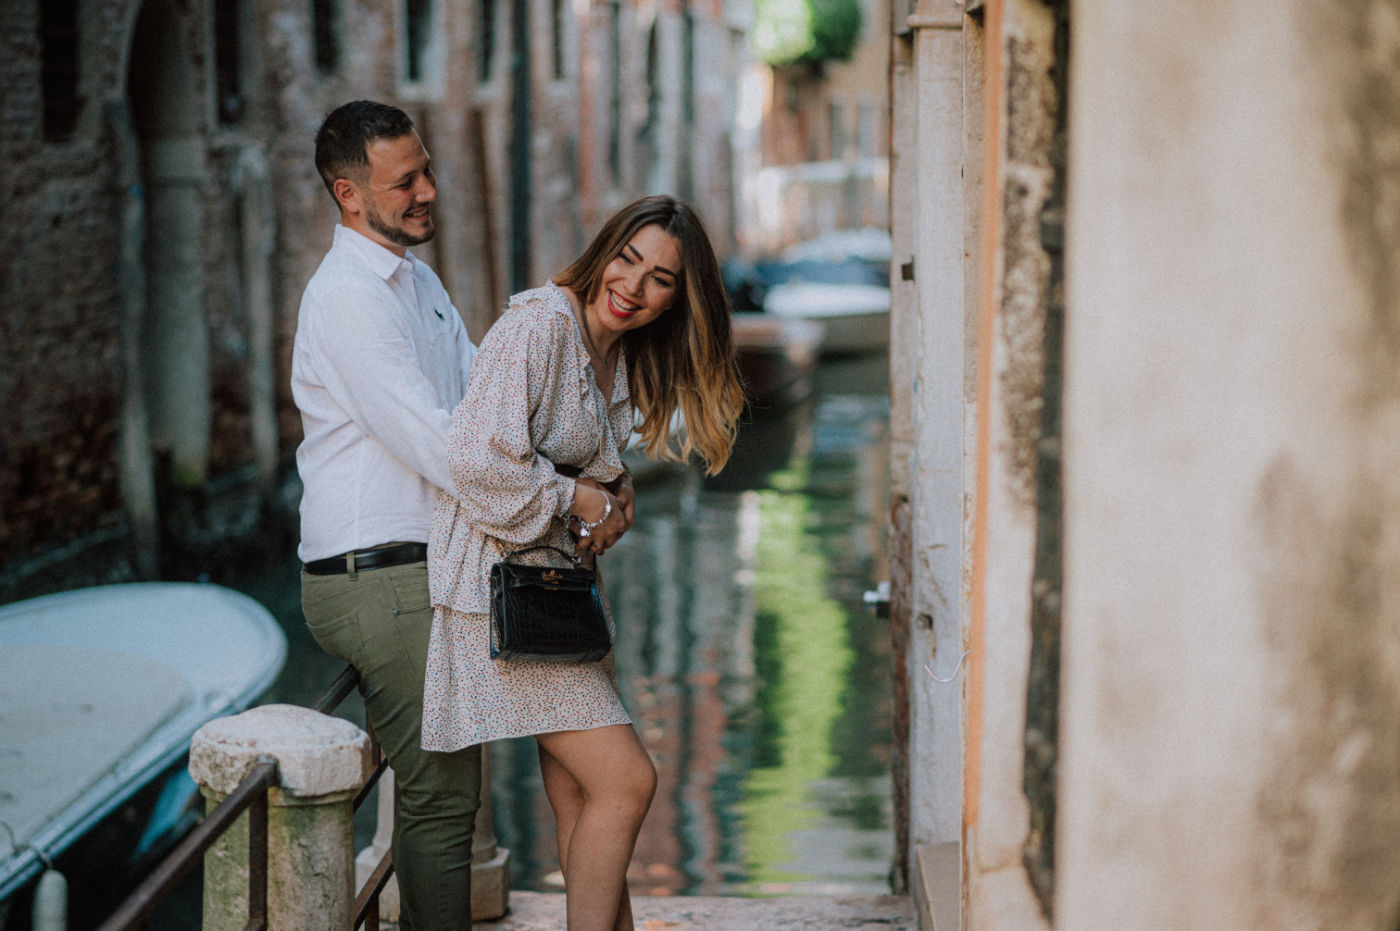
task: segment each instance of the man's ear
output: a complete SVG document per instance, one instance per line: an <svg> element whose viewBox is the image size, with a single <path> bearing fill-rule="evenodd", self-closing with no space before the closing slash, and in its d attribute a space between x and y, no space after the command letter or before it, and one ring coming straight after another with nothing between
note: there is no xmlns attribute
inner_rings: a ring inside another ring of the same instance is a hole
<svg viewBox="0 0 1400 931"><path fill-rule="evenodd" d="M347 178L338 178L333 183L332 188L335 198L340 205L342 210L351 214L358 214L362 208L360 188Z"/></svg>

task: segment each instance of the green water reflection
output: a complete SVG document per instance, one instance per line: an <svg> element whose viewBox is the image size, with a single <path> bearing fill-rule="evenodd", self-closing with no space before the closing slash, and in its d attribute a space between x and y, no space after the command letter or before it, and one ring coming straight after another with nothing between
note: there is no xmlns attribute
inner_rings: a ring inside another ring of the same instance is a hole
<svg viewBox="0 0 1400 931"><path fill-rule="evenodd" d="M747 842L745 855L750 891L767 891L811 878L787 866L795 861L793 833L809 829L822 813L812 787L836 770L835 727L844 703L847 676L854 659L847 632L848 614L828 593L828 565L808 532L817 516L812 500L804 493L809 464L801 460L774 477L775 490L758 493L760 528L754 584L757 608L755 631L756 668L761 683L756 701L762 717L755 763L744 782L744 797L740 804Z"/></svg>
<svg viewBox="0 0 1400 931"><path fill-rule="evenodd" d="M637 527L607 556L604 572L619 627L617 658L622 696L658 769L658 794L641 836L629 879L638 894L878 893L886 891L893 852L889 766L889 652L887 627L863 602L862 594L888 575L884 545L888 412L885 359L876 357L823 366L813 397L805 405L758 415L743 428L734 461L717 480L686 471L651 480L639 490ZM538 785L533 740L494 745L496 823L501 844L511 849L515 888L558 889L557 862L549 813Z"/></svg>

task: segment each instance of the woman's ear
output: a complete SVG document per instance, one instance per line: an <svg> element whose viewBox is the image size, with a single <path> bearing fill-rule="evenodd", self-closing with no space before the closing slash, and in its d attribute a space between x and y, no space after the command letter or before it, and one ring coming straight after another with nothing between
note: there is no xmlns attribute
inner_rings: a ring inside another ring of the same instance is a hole
<svg viewBox="0 0 1400 931"><path fill-rule="evenodd" d="M335 198L341 207L342 211L352 214L357 214L362 210L361 193L357 184L346 178L338 178L333 183L332 188Z"/></svg>

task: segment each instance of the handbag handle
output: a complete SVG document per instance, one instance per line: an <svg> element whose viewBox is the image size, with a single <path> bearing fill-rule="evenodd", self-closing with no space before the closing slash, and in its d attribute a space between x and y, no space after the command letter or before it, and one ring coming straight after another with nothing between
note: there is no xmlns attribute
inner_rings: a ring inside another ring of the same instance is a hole
<svg viewBox="0 0 1400 931"><path fill-rule="evenodd" d="M577 567L581 565L581 557L567 553L555 546L546 544L539 544L510 552L504 555L504 559L509 560L513 557L534 551L545 549L554 551Z"/></svg>

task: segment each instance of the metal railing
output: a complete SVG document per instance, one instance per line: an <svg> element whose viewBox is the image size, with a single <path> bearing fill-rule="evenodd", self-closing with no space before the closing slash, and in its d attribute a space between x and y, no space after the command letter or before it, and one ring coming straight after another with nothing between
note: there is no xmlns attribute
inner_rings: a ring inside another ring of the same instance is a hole
<svg viewBox="0 0 1400 931"><path fill-rule="evenodd" d="M249 835L249 913L245 931L267 931L268 851L268 790L278 784L278 766L274 759L263 758L227 797L206 816L99 927L98 931L144 931L149 928L153 912L246 810ZM353 928L379 931L379 897L394 870L387 851L355 898ZM358 672L348 665L311 707L329 715L358 685ZM353 810L357 812L389 765L371 729L367 727L374 768L354 797Z"/></svg>

